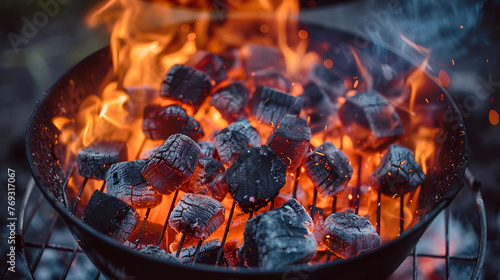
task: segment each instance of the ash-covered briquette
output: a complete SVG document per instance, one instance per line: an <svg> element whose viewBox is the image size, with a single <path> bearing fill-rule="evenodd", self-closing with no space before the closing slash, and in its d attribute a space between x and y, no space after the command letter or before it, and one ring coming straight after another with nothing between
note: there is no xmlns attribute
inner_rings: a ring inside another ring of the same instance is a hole
<svg viewBox="0 0 500 280"><path fill-rule="evenodd" d="M252 86L262 85L271 87L278 90L285 92L290 92L292 85L290 81L284 76L282 72L277 70L272 69L270 70L258 70L251 73L251 82Z"/></svg>
<svg viewBox="0 0 500 280"><path fill-rule="evenodd" d="M229 85L218 90L212 97L210 104L214 106L221 114L223 118L229 122L233 122L239 119L242 115L249 100L249 94L247 90L242 83L233 83Z"/></svg>
<svg viewBox="0 0 500 280"><path fill-rule="evenodd" d="M245 149L228 169L224 177L232 196L238 203L244 213L248 213L251 211L256 211L265 206L278 195L279 191L286 183L286 165L276 155L270 147L264 145L259 147L252 147Z"/></svg>
<svg viewBox="0 0 500 280"><path fill-rule="evenodd" d="M146 160L133 160L135 161L117 163L112 165L108 171L106 177L106 190L107 194L114 196L137 208L153 208L162 202L162 195L158 194L150 185L141 173L142 167L146 164Z"/></svg>
<svg viewBox="0 0 500 280"><path fill-rule="evenodd" d="M293 198L288 200L285 203L280 206L280 208L287 208L287 209L292 211L297 214L297 215L307 228L312 232L314 231L314 224L312 219L308 212L306 210L296 199Z"/></svg>
<svg viewBox="0 0 500 280"><path fill-rule="evenodd" d="M360 92L346 99L344 105L340 108L338 113L344 127L346 134L351 137L354 147L362 151L376 151L384 148L404 132L399 116L396 111L394 106L384 97L378 91L372 90L370 91Z"/></svg>
<svg viewBox="0 0 500 280"><path fill-rule="evenodd" d="M348 159L343 152L334 146L331 142L327 141L320 146L316 148L306 156L303 165L307 175L319 192L322 197L330 197L342 192L345 188L346 185L351 178L353 170Z"/></svg>
<svg viewBox="0 0 500 280"><path fill-rule="evenodd" d="M173 98L187 104L193 105L197 110L205 98L209 95L212 85L210 76L204 72L190 67L186 65L178 65L178 64L171 67L171 68L163 80L161 91L161 95L165 97Z"/></svg>
<svg viewBox="0 0 500 280"><path fill-rule="evenodd" d="M268 144L282 161L286 164L288 170L295 172L296 168L300 165L302 159L309 147L309 142L311 138L311 131L307 123L307 121L297 116L286 114L276 127L275 126L268 140Z"/></svg>
<svg viewBox="0 0 500 280"><path fill-rule="evenodd" d="M210 75L213 80L218 83L226 78L226 67L224 61L218 56L214 54L204 50L198 50L194 55L193 54L185 64L194 68L202 71Z"/></svg>
<svg viewBox="0 0 500 280"><path fill-rule="evenodd" d="M328 94L314 83L308 83L304 88L303 94L299 96L303 101L303 110L308 117L309 125L312 133L316 133L324 130L333 123L337 117L337 109L331 100L327 95Z"/></svg>
<svg viewBox="0 0 500 280"><path fill-rule="evenodd" d="M399 196L405 193L413 190L423 183L426 177L423 171L419 165L415 160L413 153L407 148L401 145L391 144L389 147L387 152L381 160L380 165L371 175L370 179L374 188L381 191L384 194L388 196Z"/></svg>
<svg viewBox="0 0 500 280"><path fill-rule="evenodd" d="M85 209L81 220L98 231L106 235L111 237L118 242L123 243L128 239L139 221L139 215L133 208L123 201L115 197L96 190L92 195Z"/></svg>
<svg viewBox="0 0 500 280"><path fill-rule="evenodd" d="M221 243L219 239L215 239L202 244L196 260L196 263L212 265L215 265L219 251L221 247ZM180 262L185 264L193 262L196 252L197 245L193 246L184 248L180 250L179 258ZM223 252L220 260L222 266L227 266L226 263L224 254Z"/></svg>
<svg viewBox="0 0 500 280"><path fill-rule="evenodd" d="M204 135L201 125L192 117L188 115L184 109L176 104L164 107L156 105L149 105L144 110L144 116L142 126L143 131L147 139L166 139L170 136L177 133L185 134L196 141Z"/></svg>
<svg viewBox="0 0 500 280"><path fill-rule="evenodd" d="M275 125L288 113L296 115L299 114L302 108L302 99L284 92L277 90L267 86L258 86L251 101L251 115L263 123Z"/></svg>
<svg viewBox="0 0 500 280"><path fill-rule="evenodd" d="M190 180L186 184L189 192L197 194L202 194L210 196L220 201L224 199L228 191L227 184L223 181L223 177L225 172L225 168L221 162L209 157L203 157L199 159L198 166Z"/></svg>
<svg viewBox="0 0 500 280"><path fill-rule="evenodd" d="M306 78L306 84L311 82L315 84L322 90L327 93L331 100L335 102L337 101L338 97L344 97L347 91L343 80L341 76L337 74L334 70L328 69L321 64L315 63L310 69L308 74Z"/></svg>
<svg viewBox="0 0 500 280"><path fill-rule="evenodd" d="M214 142L215 151L223 164L231 164L244 149L251 146L261 146L261 138L256 129L251 126L248 120L244 119L240 119L217 133Z"/></svg>
<svg viewBox="0 0 500 280"><path fill-rule="evenodd" d="M313 235L308 229L304 223L302 218L290 207L285 206L262 213L247 221L244 233L244 240L243 255L248 266L257 266L269 269L296 264L306 263L312 259L316 252L317 245Z"/></svg>
<svg viewBox="0 0 500 280"><path fill-rule="evenodd" d="M356 214L347 212L338 212L330 215L325 221L325 230L323 238L323 243L329 251L344 259L357 255L362 252L370 250L380 246L380 237L377 233L376 230L369 220Z"/></svg>
<svg viewBox="0 0 500 280"><path fill-rule="evenodd" d="M172 211L169 221L169 225L177 232L181 232L187 236L201 239L205 239L222 225L225 219L225 208L220 202L213 198L205 195L198 194L186 193L180 200Z"/></svg>
<svg viewBox="0 0 500 280"><path fill-rule="evenodd" d="M278 48L270 46L250 44L246 44L248 45L243 46L240 51L242 56L244 59L245 68L248 75L255 71L260 70L271 68L278 69L283 69L283 57L281 52Z"/></svg>
<svg viewBox="0 0 500 280"><path fill-rule="evenodd" d="M213 157L214 155L214 149L215 151L214 143L210 141L199 141L201 142L197 142L201 150L201 154L200 157Z"/></svg>
<svg viewBox="0 0 500 280"><path fill-rule="evenodd" d="M77 169L79 174L87 178L104 179L109 168L114 164L118 162L127 160L127 150L126 143L115 141L97 141L79 151L76 157Z"/></svg>
<svg viewBox="0 0 500 280"><path fill-rule="evenodd" d="M169 262L180 263L179 259L178 259L173 255L157 247L157 246L150 245L142 249L137 252L142 253L151 256L163 259Z"/></svg>
<svg viewBox="0 0 500 280"><path fill-rule="evenodd" d="M163 144L158 147L152 156L148 159L141 172L146 179L155 189L158 193L167 195L179 188L190 179L197 166L201 151L199 146L190 138L182 134L174 134L167 139Z"/></svg>

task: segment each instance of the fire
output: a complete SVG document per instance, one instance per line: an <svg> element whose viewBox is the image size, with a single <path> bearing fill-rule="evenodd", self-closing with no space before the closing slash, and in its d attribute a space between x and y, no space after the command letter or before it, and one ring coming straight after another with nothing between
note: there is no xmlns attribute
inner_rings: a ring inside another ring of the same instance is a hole
<svg viewBox="0 0 500 280"><path fill-rule="evenodd" d="M88 25L93 26L105 23L111 30L110 44L113 62L113 80L103 87L102 91L83 100L75 120L57 116L52 122L61 131L57 141L68 147L65 163L80 150L95 141L105 139L127 141L129 160L137 159L144 152L161 144L161 140L146 140L142 128L142 112L147 103L165 106L178 103L155 95L149 96L150 92L158 92L164 76L173 65L186 63L198 50L206 50L215 54L229 53L235 57L236 63L227 73L227 79L216 85L216 89L223 87L233 80L245 80L247 73L240 61L248 56L248 44L257 44L278 47L284 59L284 74L291 82L290 94L297 96L303 93L302 81L313 64L318 63L329 69L337 66L334 59L320 57L319 53L308 51L311 37L307 30L298 28L298 2L293 0L274 1L264 0L243 2L229 7L227 11L214 11L214 7L205 7L203 3L196 3L198 10L194 11L186 6L176 6L166 1L111 0L88 17ZM359 215L367 216L374 226L379 222L376 214L381 205L384 209L380 215L381 235L384 242L394 239L404 230L419 222L415 217L420 192L420 188L405 195L403 199L383 196L379 199L378 192L371 187L370 176L380 163L383 153L361 156L355 153L351 139L342 133L341 125L333 120L319 133L313 134L310 144L316 148L326 141L330 141L345 153L354 169L352 177L344 192L337 196L336 209L332 209L333 199L317 197L316 207L324 211L325 217L335 211L345 211L355 208L359 202ZM293 171L287 174L287 182L275 202L276 208L292 196L296 182L300 186L297 190L297 200L306 207L313 204L314 186L301 167L297 174ZM224 128L229 124L216 109L206 99L197 111L186 105L186 111L198 121L205 133L203 140L207 139L215 132ZM426 173L436 149L433 139L437 131L423 126L414 135L414 151L416 160ZM405 85L409 89L408 106L397 106L413 115L417 109L415 104L424 86L425 69L428 63L428 58L408 76ZM354 48L350 48L361 77L343 77L349 95L360 91L373 89L373 78ZM149 213L148 221L164 224L173 201L173 195L164 196L161 204ZM229 240L242 241L242 211L236 207ZM272 126L265 125L254 119L250 119L251 126L258 127L264 145L272 130ZM69 182L69 197L75 197L83 180L75 171ZM89 178L89 186L84 190L81 199L87 202L94 189L102 188L102 183ZM226 221L234 200L228 195L222 202L226 209ZM430 50L416 45L404 37L402 38L420 52L428 55ZM222 239L225 224L207 240L217 238ZM403 229L399 229L401 203L403 203ZM419 121L410 121L410 130L416 128ZM345 97L338 97L338 105L345 102ZM147 210L141 209L139 213L143 218ZM169 235L168 242L173 242L175 236ZM185 193L180 190L177 200Z"/></svg>

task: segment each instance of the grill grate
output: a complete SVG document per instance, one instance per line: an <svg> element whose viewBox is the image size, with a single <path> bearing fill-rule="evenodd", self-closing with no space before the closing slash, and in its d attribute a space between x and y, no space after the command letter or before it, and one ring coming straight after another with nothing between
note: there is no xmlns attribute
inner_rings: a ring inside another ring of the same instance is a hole
<svg viewBox="0 0 500 280"><path fill-rule="evenodd" d="M20 227L18 231L19 240L24 239L25 233L33 227L34 216L43 220L48 230L41 242L28 240L23 242L22 248L18 248L18 256L19 268L25 275L26 279L32 279L37 271L46 251L52 250L61 253L64 257L65 267L59 279L67 279L70 272L75 266L75 261L79 255L83 256L83 262L91 263L77 244L72 246L50 242L54 230L60 221L56 212L50 207L51 214L47 215L39 210L46 201L38 189L34 187L34 181L30 180L24 201L20 217ZM471 172L467 170L465 178L466 183L474 193L473 198L477 208L480 224L480 236L477 255L450 255L450 208L445 209L443 214L445 221L444 233L445 247L444 254L433 254L421 253L415 248L407 258L413 261L413 279L417 279L419 269L418 260L425 259L431 259L436 262L444 260L445 264L445 278L450 280L450 261L457 261L466 262L475 268L469 278L478 279L482 270L485 252L486 232L486 219L484 207L479 189L481 184L473 178ZM160 239L162 239L166 229L168 218L177 198L178 192L176 190ZM88 180L85 179L80 188L72 209L74 211L85 186ZM150 209L148 209L136 241L136 247L139 242L146 221L149 215ZM377 205L377 231L380 232L380 203ZM25 253L32 249L39 250L33 257ZM0 279L7 274L7 265L1 270ZM96 268L94 279L104 279ZM227 226L221 243L223 247L229 227ZM234 210L235 202L233 204L228 221L229 225ZM219 265L220 257L222 253L222 248L218 255L216 265ZM196 256L203 241L201 239L197 247ZM336 206L336 199L332 200L332 205ZM330 261L331 255L327 254L327 261ZM314 204L310 212L314 213L315 209ZM104 190L105 182L100 189ZM179 248L182 248L182 239ZM399 215L404 215L402 210ZM272 203L270 209L274 208ZM380 202L380 193L378 198Z"/></svg>

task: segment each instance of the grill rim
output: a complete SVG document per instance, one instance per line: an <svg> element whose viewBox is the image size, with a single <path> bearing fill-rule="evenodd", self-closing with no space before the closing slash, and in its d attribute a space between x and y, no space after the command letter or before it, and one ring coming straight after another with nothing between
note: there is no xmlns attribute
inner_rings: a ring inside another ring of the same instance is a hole
<svg viewBox="0 0 500 280"><path fill-rule="evenodd" d="M42 179L34 163L33 154L33 146L29 139L31 139L37 117L42 109L49 101L50 94L60 85L61 81L70 79L75 69L82 68L82 64L95 56L105 57L110 55L110 51L109 46L106 46L86 57L81 61L75 65L60 78L55 83L51 88L44 92L34 109L30 118L25 138L28 164L36 184L52 206L54 207L61 216L70 229L76 228L78 232L88 234L95 238L100 242L110 246L116 250L121 251L137 258L141 258L146 260L150 263L160 265L170 265L177 268L182 272L183 270L203 272L211 272L225 276L231 277L252 276L281 276L285 273L299 272L312 267L304 265L296 265L292 271L285 267L272 270L237 270L237 271L200 264L190 267L180 264L174 264L136 252L104 236L91 227L83 223L69 212L67 208L60 204L54 196L44 184ZM409 239L418 235L418 239L438 214L450 204L453 199L463 186L463 179L467 162L468 152L469 148L466 133L463 142L463 160L454 163L460 165L459 170L460 172L448 180L449 190L419 222L404 232L398 237L367 253L356 256L346 260L337 260L333 262L318 264L313 266L316 270L331 269L349 264L357 263L361 262L367 258L373 258L372 254L390 249L405 239ZM459 118L459 122L464 130L462 117L458 112L457 108L446 89L439 85L437 85L444 94L446 103L455 115ZM391 50L388 50L402 57L413 65L415 65L402 55ZM91 258L92 262L101 270L105 270ZM79 245L85 250L85 245L82 246L81 241L78 241ZM401 263L395 262L396 269ZM335 30L336 32L345 33L344 31ZM404 253L407 255L412 251L410 250ZM429 76L428 71L425 75Z"/></svg>

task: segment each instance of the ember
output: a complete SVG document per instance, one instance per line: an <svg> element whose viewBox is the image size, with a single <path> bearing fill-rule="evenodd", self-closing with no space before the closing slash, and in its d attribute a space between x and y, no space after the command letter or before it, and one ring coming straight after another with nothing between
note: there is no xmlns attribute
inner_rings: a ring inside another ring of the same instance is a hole
<svg viewBox="0 0 500 280"><path fill-rule="evenodd" d="M186 65L174 65L165 77L162 87L161 96L173 98L187 104L194 105L197 109L206 97L208 96L212 86L210 76L204 72L192 68Z"/></svg>
<svg viewBox="0 0 500 280"><path fill-rule="evenodd" d="M251 111L253 116L260 121L267 124L276 124L288 113L295 114L299 114L302 107L302 101L301 99L270 87L266 86L258 86L251 102Z"/></svg>
<svg viewBox="0 0 500 280"><path fill-rule="evenodd" d="M144 117L142 126L145 136L149 139L166 139L172 135L178 133L184 134L196 141L203 136L203 130L196 120L192 117L186 114L185 110L180 105L172 105L165 107L150 105L144 109Z"/></svg>
<svg viewBox="0 0 500 280"><path fill-rule="evenodd" d="M120 243L124 243L130 236L138 222L139 216L137 212L126 203L114 197L96 190L93 194L85 209L82 219L82 221L102 233L111 237Z"/></svg>
<svg viewBox="0 0 500 280"><path fill-rule="evenodd" d="M187 236L204 239L214 232L224 221L224 206L218 201L208 196L197 194L189 194L184 195L174 209L169 221L170 226L178 232L181 232Z"/></svg>
<svg viewBox="0 0 500 280"><path fill-rule="evenodd" d="M155 152L148 160L146 164L142 169L142 174L157 191L162 194L169 194L180 187L190 179L196 168L201 151L198 145L190 138L181 134L175 134L168 138Z"/></svg>
<svg viewBox="0 0 500 280"><path fill-rule="evenodd" d="M155 191L149 184L140 172L141 168L145 165L146 160L136 160L129 162L124 162L113 164L107 173L106 180L107 190L107 194L114 196L137 208L154 207L158 205L162 200L162 196Z"/></svg>
<svg viewBox="0 0 500 280"><path fill-rule="evenodd" d="M78 153L76 158L78 171L84 177L100 179L105 179L106 173L111 166L113 164L127 159L127 154L126 143L113 141L97 141L84 148Z"/></svg>
<svg viewBox="0 0 500 280"><path fill-rule="evenodd" d="M345 259L350 257L355 256L364 251L370 250L379 246L380 246L380 238L372 224L367 219L353 213L347 213L335 213L329 216L325 221L325 231L323 239L323 242L329 250L338 256Z"/></svg>
<svg viewBox="0 0 500 280"><path fill-rule="evenodd" d="M316 242L313 236L304 223L304 217L305 209L296 211L286 206L257 215L255 218L249 220L246 225L244 234L245 238L243 250L245 260L249 266L261 266L269 269L281 266L304 263L308 262L314 255L316 251Z"/></svg>
<svg viewBox="0 0 500 280"><path fill-rule="evenodd" d="M268 146L261 146L258 148L254 147L245 149L230 168L229 167L225 175L225 179L229 187L229 190L232 196L238 203L245 214L251 211L256 211L265 206L278 195L279 190L283 187L285 183L286 169L285 165Z"/></svg>

